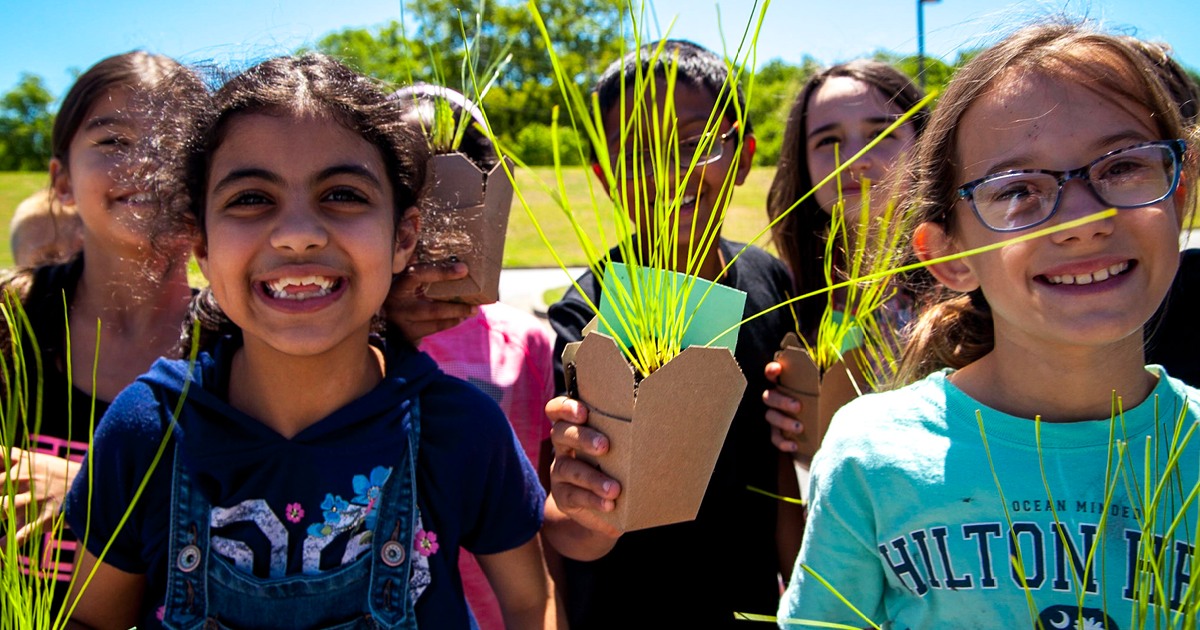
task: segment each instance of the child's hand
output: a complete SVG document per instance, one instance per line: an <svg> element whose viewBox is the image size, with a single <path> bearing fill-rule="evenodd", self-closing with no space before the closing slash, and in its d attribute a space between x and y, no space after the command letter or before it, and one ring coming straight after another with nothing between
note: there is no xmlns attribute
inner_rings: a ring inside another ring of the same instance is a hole
<svg viewBox="0 0 1200 630"><path fill-rule="evenodd" d="M577 452L599 457L608 451L609 444L606 435L584 425L587 419L587 409L581 402L564 396L548 401L545 414L554 422L551 434L555 455L550 472L551 495L559 510L583 527L615 540L622 533L596 516L595 512L610 512L615 509L615 499L620 495L620 486L618 482L585 462L575 459Z"/></svg>
<svg viewBox="0 0 1200 630"><path fill-rule="evenodd" d="M12 466L6 473L0 473L0 488L6 489L12 483L12 495L0 490L0 509L6 509L11 496L13 511L16 517L15 530L15 542L21 546L30 535L38 533L57 514L74 479L81 467L80 463L60 458L44 453L36 453L13 447L10 451ZM31 505L37 505L37 514L27 514Z"/></svg>
<svg viewBox="0 0 1200 630"><path fill-rule="evenodd" d="M476 306L428 299L424 297L425 288L432 283L462 278L468 276L468 269L465 263L458 262L449 264L425 263L411 265L395 278L384 307L385 314L389 322L399 327L405 337L415 345L423 337L455 326L478 311Z"/></svg>
<svg viewBox="0 0 1200 630"><path fill-rule="evenodd" d="M796 434L803 432L803 426L799 418L802 407L800 402L776 389L769 389L763 392L763 401L768 408L765 418L771 426L771 441L781 452L794 453L799 449L797 443L784 437L784 431ZM771 383L777 383L782 367L780 363L774 361L767 364L765 370L765 376Z"/></svg>

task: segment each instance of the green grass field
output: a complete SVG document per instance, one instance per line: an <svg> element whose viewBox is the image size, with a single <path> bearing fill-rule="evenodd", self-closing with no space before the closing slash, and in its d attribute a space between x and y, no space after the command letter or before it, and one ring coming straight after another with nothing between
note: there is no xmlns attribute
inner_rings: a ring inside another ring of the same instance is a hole
<svg viewBox="0 0 1200 630"><path fill-rule="evenodd" d="M589 262L568 222L552 196L545 191L537 177L554 186L553 168L533 168L533 175L519 173L518 184L531 212L567 266L583 266ZM735 192L733 204L729 210L723 231L724 237L743 242L748 241L767 226L766 197L774 172L774 168L756 167L749 175L745 184ZM518 199L514 198L507 234L504 261L504 267L544 267L555 266L554 260L534 228L534 223ZM594 229L595 221L591 219L590 209L591 201L587 183L592 174L586 169L572 169L565 174L564 180L571 204L577 214L589 218L583 226ZM614 245L610 202L602 197L600 212L603 218L602 224L610 238L605 247ZM765 235L755 243L766 248L770 235ZM594 194L603 196L603 191L594 186Z"/></svg>
<svg viewBox="0 0 1200 630"><path fill-rule="evenodd" d="M587 261L570 226L553 200L531 176L523 175L519 183L534 216L568 266L585 266ZM723 234L741 242L749 239L766 226L765 199L775 169L759 167L752 171L745 185L736 191ZM507 233L504 263L505 267L555 267L555 261L535 230L533 222L520 203L514 200ZM0 267L12 266L9 233L10 220L17 204L48 182L48 176L42 173L0 172ZM572 205L581 211L590 205L587 183L591 171L580 168L569 170L564 178ZM537 168L533 173L553 184L553 168ZM606 218L612 213L605 199L601 212ZM605 226L611 236L612 230L610 221ZM768 240L765 236L758 244L764 246ZM597 188L594 194L603 195L602 191Z"/></svg>

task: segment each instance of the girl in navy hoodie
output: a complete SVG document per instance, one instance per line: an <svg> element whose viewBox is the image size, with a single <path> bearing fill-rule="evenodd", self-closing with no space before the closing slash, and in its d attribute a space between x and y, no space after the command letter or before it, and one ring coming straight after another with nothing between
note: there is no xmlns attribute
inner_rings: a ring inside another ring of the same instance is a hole
<svg viewBox="0 0 1200 630"><path fill-rule="evenodd" d="M544 493L501 412L485 394L440 372L429 358L376 322L394 276L405 268L416 241L420 219L415 205L426 158L421 132L402 124L398 106L371 82L327 57L313 56L275 58L245 71L199 103L176 109L155 140L164 160L160 173L165 225L180 217L197 237L196 256L210 284L193 303L199 352L196 362L161 360L116 399L97 431L92 451L68 498L67 517L74 530L88 534L76 582L95 572L72 618L95 627L361 627L472 626L456 570L459 546L474 551L498 594L508 627L542 627L554 614L538 541Z"/></svg>

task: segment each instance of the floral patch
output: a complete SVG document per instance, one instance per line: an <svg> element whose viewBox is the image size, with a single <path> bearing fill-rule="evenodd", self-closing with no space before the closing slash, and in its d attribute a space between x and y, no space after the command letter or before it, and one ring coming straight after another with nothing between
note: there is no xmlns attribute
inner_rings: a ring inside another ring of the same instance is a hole
<svg viewBox="0 0 1200 630"><path fill-rule="evenodd" d="M343 514L350 506L349 502L339 496L327 493L326 497L321 504L324 522L311 524L308 529L308 535L316 537L324 537L329 536L342 524Z"/></svg>
<svg viewBox="0 0 1200 630"><path fill-rule="evenodd" d="M302 519L305 513L303 508L300 503L290 503L285 508L286 519L292 523L299 523Z"/></svg>
<svg viewBox="0 0 1200 630"><path fill-rule="evenodd" d="M369 477L365 475L354 475L352 482L356 496L350 501L355 504L365 506L365 525L367 529L373 529L375 524L377 512L374 508L382 494L383 487L389 476L392 469L377 465L370 473Z"/></svg>
<svg viewBox="0 0 1200 630"><path fill-rule="evenodd" d="M437 553L439 546L436 533L422 529L417 531L415 538L415 550L421 555L427 557Z"/></svg>

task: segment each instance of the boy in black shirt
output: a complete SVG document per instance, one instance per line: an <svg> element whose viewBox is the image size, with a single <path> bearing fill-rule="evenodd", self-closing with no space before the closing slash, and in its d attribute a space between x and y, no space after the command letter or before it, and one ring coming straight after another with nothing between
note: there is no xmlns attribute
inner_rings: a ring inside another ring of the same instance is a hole
<svg viewBox="0 0 1200 630"><path fill-rule="evenodd" d="M552 433L557 455L551 470L552 495L547 499L545 536L564 557L564 600L572 628L612 628L623 622L643 627L733 627L735 612L772 614L778 601L778 573L789 576L803 529L800 509L749 490L751 486L790 496L799 496L791 457L772 447L761 393L770 387L762 372L786 331L796 328L784 308L741 326L735 356L748 382L695 521L621 534L596 516L596 511L610 511L620 498L619 483L573 456L577 451L599 456L609 448L605 436L586 426L586 407L563 395L547 404L547 413L556 424ZM690 42L670 40L656 59L657 43L647 45L610 66L595 87L603 117L603 130L616 177L619 151L628 151L623 162L632 175L651 170L650 160L638 144L652 144L651 132L670 136L672 129L631 131L620 123L634 118L632 102L621 103L622 83L626 100L654 99L640 106L663 109L670 92L675 115L678 127L680 172L686 172L689 141L713 132L712 144L700 143L698 165L684 186L678 214L678 242L670 267L684 272L694 246L702 250L701 235L711 216L730 202L725 178L742 185L751 167L755 144L739 87L739 107L727 106L715 132L708 123L711 113L723 106L729 68L717 55ZM758 248L748 248L722 276L723 268L743 247L721 238L691 270L696 275L748 293L743 318L784 301L791 281L783 264ZM558 394L566 393L560 354L567 343L579 340L593 313L577 290L572 289L548 311L556 336L555 371ZM640 234L648 234L655 214L637 206L653 195L615 201L627 208ZM601 280L588 271L577 282L594 305L600 302ZM648 82L653 76L658 88L643 95L632 90L639 63ZM612 193L600 164L592 164L604 187ZM673 92L666 86L671 67L677 67ZM640 243L642 264L651 259L645 242ZM609 252L613 262L622 259L618 247ZM621 132L630 134L622 144Z"/></svg>

